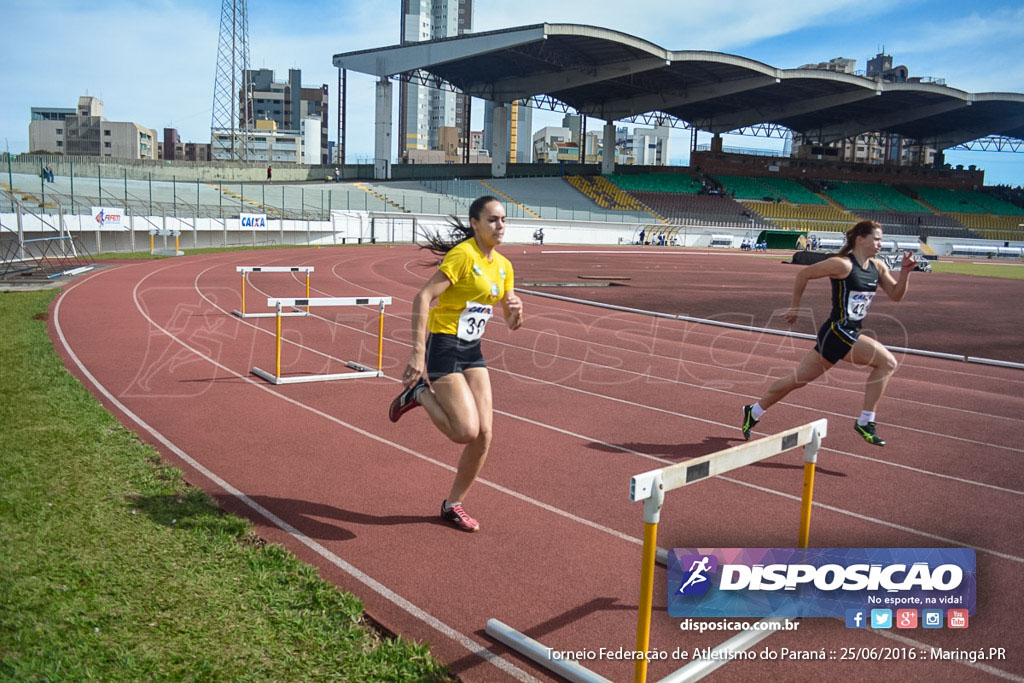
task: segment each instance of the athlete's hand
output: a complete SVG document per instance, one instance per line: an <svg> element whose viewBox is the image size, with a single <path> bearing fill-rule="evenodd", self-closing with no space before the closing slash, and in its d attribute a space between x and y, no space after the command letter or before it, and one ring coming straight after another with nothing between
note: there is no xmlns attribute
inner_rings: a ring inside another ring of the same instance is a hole
<svg viewBox="0 0 1024 683"><path fill-rule="evenodd" d="M795 308L790 308L785 312L783 316L789 325L794 325L798 321L799 317L799 309Z"/></svg>
<svg viewBox="0 0 1024 683"><path fill-rule="evenodd" d="M424 355L413 351L410 355L406 368L402 376L402 382L405 387L409 387L416 383L423 375L425 370L425 359Z"/></svg>
<svg viewBox="0 0 1024 683"><path fill-rule="evenodd" d="M511 291L505 297L504 302L508 327L512 330L518 329L522 326L523 318L523 304L521 298Z"/></svg>
<svg viewBox="0 0 1024 683"><path fill-rule="evenodd" d="M911 251L905 251L901 264L901 269L906 270L912 270L916 268L918 261Z"/></svg>

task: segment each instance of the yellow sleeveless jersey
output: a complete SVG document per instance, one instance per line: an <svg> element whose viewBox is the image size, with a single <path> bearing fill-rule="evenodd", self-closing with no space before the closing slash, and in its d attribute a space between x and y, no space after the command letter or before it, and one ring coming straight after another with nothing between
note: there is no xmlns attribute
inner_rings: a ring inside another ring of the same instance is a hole
<svg viewBox="0 0 1024 683"><path fill-rule="evenodd" d="M492 249L492 260L488 261L483 255L473 237L460 243L447 253L439 267L452 283L438 298L438 304L430 311L428 323L429 332L437 334L454 334L467 341L479 339L493 308L504 296L506 291L514 290L514 273L510 260Z"/></svg>

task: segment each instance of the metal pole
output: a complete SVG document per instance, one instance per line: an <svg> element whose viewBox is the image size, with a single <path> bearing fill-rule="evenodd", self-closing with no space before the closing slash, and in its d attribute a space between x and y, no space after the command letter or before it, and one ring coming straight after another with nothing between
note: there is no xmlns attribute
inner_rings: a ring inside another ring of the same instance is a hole
<svg viewBox="0 0 1024 683"><path fill-rule="evenodd" d="M71 210L73 214L75 210L74 193L74 163L72 160L70 163L70 176L71 198Z"/></svg>
<svg viewBox="0 0 1024 683"><path fill-rule="evenodd" d="M172 176L172 192L173 210L173 214L176 218L177 215L176 204L176 176Z"/></svg>
<svg viewBox="0 0 1024 683"><path fill-rule="evenodd" d="M23 215L21 204L19 202L17 209L17 224L18 230L19 252L19 259L24 261L25 257L24 246ZM13 200L13 192L12 194L12 202Z"/></svg>
<svg viewBox="0 0 1024 683"><path fill-rule="evenodd" d="M11 203L11 211L15 212L14 198L13 177L11 156L9 152L7 154L7 160L9 179L9 187L11 191L10 197ZM72 190L72 199L73 197L73 189Z"/></svg>
<svg viewBox="0 0 1024 683"><path fill-rule="evenodd" d="M149 189L149 213L152 218L153 214L153 210L152 187L152 171L149 174L149 183L148 181Z"/></svg>

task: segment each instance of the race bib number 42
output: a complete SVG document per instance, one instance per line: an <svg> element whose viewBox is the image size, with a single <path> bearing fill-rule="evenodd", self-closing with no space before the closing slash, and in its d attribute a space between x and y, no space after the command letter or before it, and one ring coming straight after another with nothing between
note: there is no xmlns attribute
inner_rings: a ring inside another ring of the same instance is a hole
<svg viewBox="0 0 1024 683"><path fill-rule="evenodd" d="M847 307L847 313L850 320L861 320L866 316L867 312L875 293L869 292L851 291L849 295Z"/></svg>
<svg viewBox="0 0 1024 683"><path fill-rule="evenodd" d="M487 323L492 316L493 306L471 302L468 302L459 319L457 334L459 339L470 342L478 340L482 337Z"/></svg>

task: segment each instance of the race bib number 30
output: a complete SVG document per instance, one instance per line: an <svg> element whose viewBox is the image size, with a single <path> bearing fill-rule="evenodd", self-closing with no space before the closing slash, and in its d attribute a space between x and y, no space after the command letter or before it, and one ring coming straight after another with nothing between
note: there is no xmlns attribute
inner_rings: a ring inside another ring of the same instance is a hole
<svg viewBox="0 0 1024 683"><path fill-rule="evenodd" d="M491 318L493 307L490 305L468 302L459 319L457 334L459 339L470 342L479 340L483 335L487 322Z"/></svg>
<svg viewBox="0 0 1024 683"><path fill-rule="evenodd" d="M875 293L869 292L851 291L849 295L847 306L847 313L850 320L861 320L866 316L867 312Z"/></svg>

